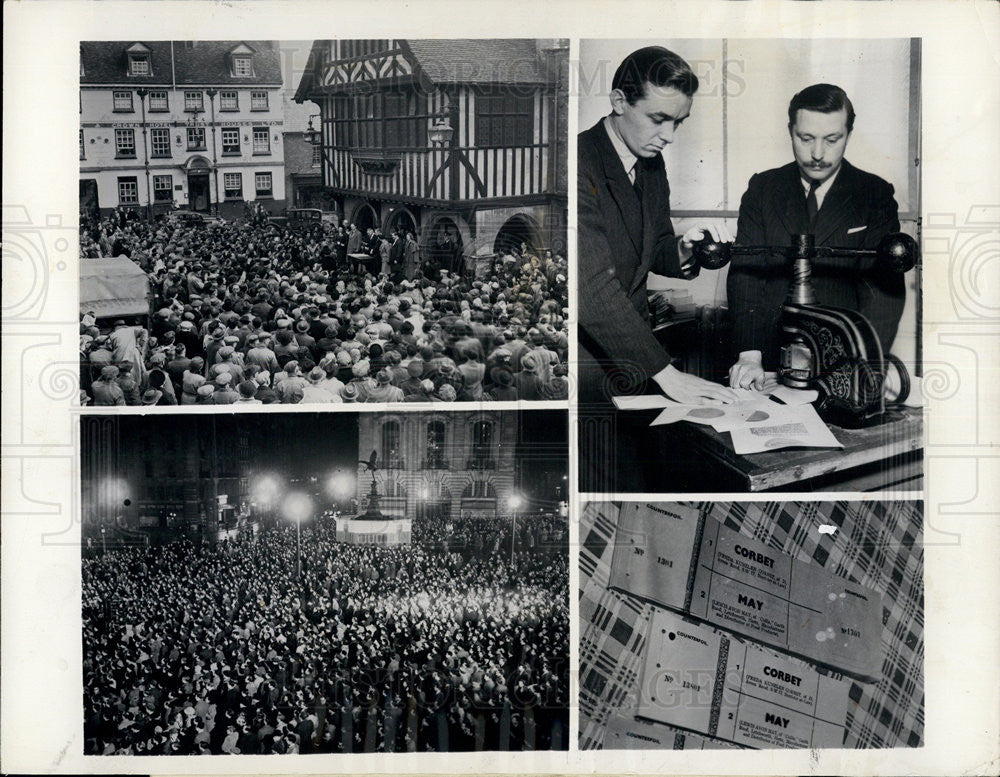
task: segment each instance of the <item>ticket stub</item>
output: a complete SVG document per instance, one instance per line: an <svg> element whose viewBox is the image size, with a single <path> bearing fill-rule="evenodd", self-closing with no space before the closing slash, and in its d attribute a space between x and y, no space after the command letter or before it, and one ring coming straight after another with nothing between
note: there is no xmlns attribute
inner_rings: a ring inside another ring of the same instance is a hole
<svg viewBox="0 0 1000 777"><path fill-rule="evenodd" d="M623 713L610 716L607 723L602 748L606 750L625 749L632 750L649 749L660 750L694 750L739 749L734 743L712 738Z"/></svg>
<svg viewBox="0 0 1000 777"><path fill-rule="evenodd" d="M882 604L880 595L819 568L798 561L759 542L727 529L715 520L704 525L689 613L712 623L849 673L869 678L879 676L881 669Z"/></svg>
<svg viewBox="0 0 1000 777"><path fill-rule="evenodd" d="M878 678L881 671L882 605L878 593L775 550L761 542L743 536L712 520L707 520L694 508L673 504L629 503L621 507L609 585L669 608L684 612L718 626L864 679Z"/></svg>
<svg viewBox="0 0 1000 777"><path fill-rule="evenodd" d="M613 587L667 607L682 608L694 583L693 551L699 545L703 522L701 512L695 508L673 503L622 503L619 514L609 584Z"/></svg>
<svg viewBox="0 0 1000 777"><path fill-rule="evenodd" d="M637 712L642 717L751 748L830 748L843 746L850 682L820 674L805 663L727 635L671 612L656 610L651 618Z"/></svg>

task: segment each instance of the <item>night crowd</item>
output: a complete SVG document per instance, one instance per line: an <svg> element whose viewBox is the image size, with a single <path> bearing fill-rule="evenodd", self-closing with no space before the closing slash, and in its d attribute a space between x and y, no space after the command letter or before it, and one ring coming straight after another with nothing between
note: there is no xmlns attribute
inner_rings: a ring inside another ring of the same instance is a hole
<svg viewBox="0 0 1000 777"><path fill-rule="evenodd" d="M513 565L509 556L509 521L470 520L449 528L441 519L414 520L412 546L394 548L337 544L332 523L323 519L301 530L301 578L297 581L295 529L275 526L216 544L196 544L184 538L160 546L115 548L83 559L83 607L85 750L87 754L239 754L566 749L568 736L568 577L565 518L536 516L522 523Z"/></svg>
<svg viewBox="0 0 1000 777"><path fill-rule="evenodd" d="M379 233L323 223L299 230L269 223L261 213L246 221L205 225L146 222L117 211L101 219L82 216L80 238L84 258L127 256L148 275L152 300L149 320L97 319L92 311L82 311L80 328L81 402L95 406L149 405L556 400L568 397L566 259L521 244L476 269L455 243L447 240L421 248L412 232Z"/></svg>

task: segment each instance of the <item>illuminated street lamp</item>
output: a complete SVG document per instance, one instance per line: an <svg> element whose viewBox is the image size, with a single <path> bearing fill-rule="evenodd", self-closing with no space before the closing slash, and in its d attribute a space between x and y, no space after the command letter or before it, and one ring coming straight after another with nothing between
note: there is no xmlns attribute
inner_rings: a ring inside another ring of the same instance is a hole
<svg viewBox="0 0 1000 777"><path fill-rule="evenodd" d="M327 484L327 493L334 501L338 502L347 500L353 495L355 487L355 483L350 474L338 469L330 478Z"/></svg>
<svg viewBox="0 0 1000 777"><path fill-rule="evenodd" d="M514 561L514 550L516 529L517 513L522 504L522 499L520 495L515 493L510 496L508 503L512 511L511 555L510 562L513 567Z"/></svg>
<svg viewBox="0 0 1000 777"><path fill-rule="evenodd" d="M312 500L305 493L297 492L288 495L284 501L282 507L283 514L286 518L295 522L296 528L296 544L297 552L296 579L300 579L301 571L301 538L300 534L302 522L312 516L313 510Z"/></svg>

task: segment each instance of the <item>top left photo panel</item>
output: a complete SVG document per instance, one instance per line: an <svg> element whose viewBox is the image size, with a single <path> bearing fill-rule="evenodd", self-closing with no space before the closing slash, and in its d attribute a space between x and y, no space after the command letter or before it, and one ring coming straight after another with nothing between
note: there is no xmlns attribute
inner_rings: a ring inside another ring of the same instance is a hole
<svg viewBox="0 0 1000 777"><path fill-rule="evenodd" d="M568 398L567 195L567 39L379 40L346 39L305 41L85 41L80 43L80 402L85 406L563 401Z"/></svg>

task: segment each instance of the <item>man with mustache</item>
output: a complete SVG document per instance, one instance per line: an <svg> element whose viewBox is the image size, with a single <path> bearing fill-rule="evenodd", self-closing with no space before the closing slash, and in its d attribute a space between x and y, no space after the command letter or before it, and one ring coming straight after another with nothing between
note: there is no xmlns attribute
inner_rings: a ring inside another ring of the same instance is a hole
<svg viewBox="0 0 1000 777"><path fill-rule="evenodd" d="M884 235L900 230L893 186L878 176L859 170L843 158L855 123L855 110L843 88L828 84L814 84L795 94L788 107L788 126L795 161L790 164L753 175L740 204L736 243L774 246L777 250L765 256L734 256L727 279L727 294L734 327L734 349L738 357L729 374L732 388L763 387L764 371L777 369L779 357L778 321L791 279L790 266L783 252L795 234L814 234L816 245L873 250ZM905 302L904 276L878 267L869 259L825 259L814 263L812 278L818 303L856 310L871 322L881 341L883 352L888 353L894 339Z"/></svg>

